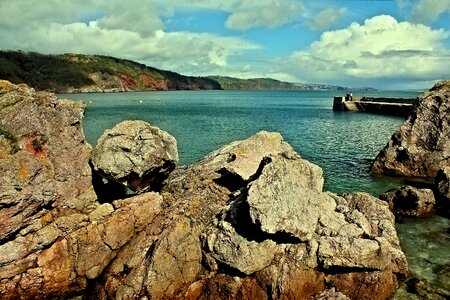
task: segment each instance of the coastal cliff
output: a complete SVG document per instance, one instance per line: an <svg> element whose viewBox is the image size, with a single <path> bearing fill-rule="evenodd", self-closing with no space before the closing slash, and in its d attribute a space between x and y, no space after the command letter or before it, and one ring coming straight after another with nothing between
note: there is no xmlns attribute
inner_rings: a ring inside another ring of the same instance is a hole
<svg viewBox="0 0 450 300"><path fill-rule="evenodd" d="M128 121L105 133L104 142L95 149L96 156L109 155L111 159L92 158L91 148L85 141L81 126L84 105L77 102L57 99L53 94L35 91L27 86L0 81L0 219L2 225L0 239L0 299L34 299L82 297L89 299L127 299L141 297L156 299L301 299L314 298L360 299L370 295L370 299L387 299L393 294L408 271L406 259L401 249L388 204L365 193L357 193L341 196L323 191L322 168L301 158L279 134L262 131L245 140L233 142L211 153L196 164L172 170L177 158L173 140L169 135L139 121ZM108 200L99 193L97 175L120 186L133 188L142 194ZM151 156L168 155L162 160L143 160L152 140L156 144ZM164 177L164 182L156 185L141 186L153 181L149 176ZM115 172L120 166L128 172Z"/></svg>
<svg viewBox="0 0 450 300"><path fill-rule="evenodd" d="M250 89L285 90L346 90L344 87L319 84L305 84L284 82L268 78L241 79L229 77L215 76L205 77L185 76L174 72L162 70L132 61L108 56L74 54L46 55L32 52L14 51L0 51L0 79L7 80L16 84L25 83L37 90L42 90L60 93L100 92L154 91L169 90L205 90Z"/></svg>

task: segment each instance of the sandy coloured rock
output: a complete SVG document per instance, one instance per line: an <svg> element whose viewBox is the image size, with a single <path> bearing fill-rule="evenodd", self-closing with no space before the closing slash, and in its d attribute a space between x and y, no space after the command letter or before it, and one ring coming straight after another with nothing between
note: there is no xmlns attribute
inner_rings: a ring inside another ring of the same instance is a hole
<svg viewBox="0 0 450 300"><path fill-rule="evenodd" d="M409 177L421 177L434 179L438 170L442 168L450 165L450 80L438 82L433 88L419 96L419 101L406 120L401 126L392 136L390 140L383 150L379 153L371 167L371 172L375 174L380 174L397 175Z"/></svg>
<svg viewBox="0 0 450 300"><path fill-rule="evenodd" d="M93 153L92 162L95 171L107 179L115 181L135 191L152 190L158 190L168 175L175 167L178 160L177 144L175 138L166 132L143 121L123 121L111 129L107 130L99 139Z"/></svg>

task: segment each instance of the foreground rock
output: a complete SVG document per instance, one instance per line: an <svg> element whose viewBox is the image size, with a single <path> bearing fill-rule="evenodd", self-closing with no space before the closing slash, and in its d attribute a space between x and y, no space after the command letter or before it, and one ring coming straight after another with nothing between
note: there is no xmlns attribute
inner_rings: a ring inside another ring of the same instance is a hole
<svg viewBox="0 0 450 300"><path fill-rule="evenodd" d="M305 299L321 292L330 286L351 299L358 299L368 294L374 299L387 299L398 286L398 278L407 273L406 261L395 232L393 216L384 202L363 193L341 197L321 191L323 182L320 168L302 159L284 142L279 134L261 132L247 140L230 144L211 154L198 163L187 168L174 171L169 177L162 193L167 208L162 219L158 219L158 227L150 226L128 246L124 248L115 261L105 272L98 287L103 296L122 298L145 294L154 299L181 297L191 299L228 299L232 298L253 299ZM132 253L134 258L131 264L128 259Z"/></svg>
<svg viewBox="0 0 450 300"><path fill-rule="evenodd" d="M0 298L16 298L18 290L28 291L41 286L45 270L39 267L39 260L44 250L56 242L59 238L76 230L83 225L87 214L98 206L92 185L91 169L88 163L92 148L86 143L81 127L84 107L81 103L57 99L55 95L43 92L36 92L25 85L14 85L5 81L0 81L0 294ZM50 286L45 286L44 292L50 293ZM32 298L34 291L29 295L24 296Z"/></svg>
<svg viewBox="0 0 450 300"><path fill-rule="evenodd" d="M438 171L435 181L437 193L436 197L437 203L437 210L445 216L450 217L450 165Z"/></svg>
<svg viewBox="0 0 450 300"><path fill-rule="evenodd" d="M58 100L50 94L37 93L23 86L9 85L1 96L2 154L0 160L2 183L0 194L1 237L0 244L0 299L38 299L83 297L95 299L133 299L138 298L161 299L300 299L329 297L359 299L370 295L371 299L386 299L397 289L399 280L407 273L407 265L394 228L394 219L386 203L364 193L341 196L322 192L323 179L321 169L299 157L278 133L261 132L246 140L232 143L212 153L196 164L172 171L160 193L148 193L99 205L92 193L91 177L88 166L89 147L84 141L80 127L82 107L70 102ZM26 142L36 131L45 143L31 143L31 149ZM25 177L19 177L22 164L32 171ZM44 120L55 122L60 127L48 127ZM74 163L65 169L59 164L72 163ZM65 138L71 147L64 147Z"/></svg>
<svg viewBox="0 0 450 300"><path fill-rule="evenodd" d="M178 160L177 144L175 138L166 132L143 121L123 121L110 130L108 130L101 136L93 153L92 162L94 169L107 179L115 181L135 191L150 190L157 190L168 175L175 167Z"/></svg>
<svg viewBox="0 0 450 300"><path fill-rule="evenodd" d="M388 202L391 210L394 214L399 216L422 217L428 216L434 212L435 204L435 198L432 189L420 189L410 186L401 186L401 187L387 191L380 196L380 199Z"/></svg>
<svg viewBox="0 0 450 300"><path fill-rule="evenodd" d="M438 82L430 91L423 94L419 97L419 102L405 122L392 136L385 148L379 153L371 168L371 172L375 174L383 174L430 178L434 179L438 170L442 168L450 165L450 80Z"/></svg>
<svg viewBox="0 0 450 300"><path fill-rule="evenodd" d="M85 212L95 208L96 197L92 187L91 170L88 163L91 152L91 148L85 141L81 126L84 109L82 103L63 100L59 100L52 94L41 92L36 92L24 85L13 85L6 81L0 81L0 241L0 245L8 241L23 238L30 232L34 232L42 228L45 222L42 218L52 211L59 209L61 214L66 214L72 211ZM50 241L41 241L21 254L21 259L34 252L47 246ZM7 256L0 255L4 264Z"/></svg>

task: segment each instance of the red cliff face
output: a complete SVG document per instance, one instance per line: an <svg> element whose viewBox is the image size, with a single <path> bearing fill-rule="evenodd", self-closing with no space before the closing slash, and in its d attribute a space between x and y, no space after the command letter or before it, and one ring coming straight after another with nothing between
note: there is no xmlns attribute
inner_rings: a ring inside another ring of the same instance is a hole
<svg viewBox="0 0 450 300"><path fill-rule="evenodd" d="M150 90L156 90L158 91L163 90L168 90L167 83L165 80L157 80L154 78L147 75L141 75L140 78L143 82L145 89Z"/></svg>
<svg viewBox="0 0 450 300"><path fill-rule="evenodd" d="M117 76L118 78L124 86L132 90L136 89L137 87L137 82L132 78L126 75L122 74L121 74Z"/></svg>

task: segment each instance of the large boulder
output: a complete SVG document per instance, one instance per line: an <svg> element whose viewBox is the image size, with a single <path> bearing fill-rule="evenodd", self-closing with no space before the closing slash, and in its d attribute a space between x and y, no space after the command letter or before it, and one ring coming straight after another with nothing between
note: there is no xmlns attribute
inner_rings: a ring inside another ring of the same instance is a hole
<svg viewBox="0 0 450 300"><path fill-rule="evenodd" d="M101 176L119 183L135 191L152 190L158 190L168 175L175 167L178 160L177 144L175 138L166 132L143 121L123 121L104 133L99 139L93 153L92 162L94 168Z"/></svg>
<svg viewBox="0 0 450 300"><path fill-rule="evenodd" d="M418 104L415 106L407 119L399 129L392 135L391 139L382 151L379 153L371 167L371 172L375 174L380 174L397 175L411 177L421 177L434 179L438 170L450 164L450 80L439 82L428 92L422 94L419 98Z"/></svg>
<svg viewBox="0 0 450 300"><path fill-rule="evenodd" d="M421 189L410 186L401 186L401 187L394 189L389 190L384 193L380 195L380 199L385 201L389 203L389 207L394 214L399 216L422 217L428 216L434 212L435 204L435 199L433 191L430 189Z"/></svg>
<svg viewBox="0 0 450 300"><path fill-rule="evenodd" d="M435 181L436 189L437 193L436 194L437 210L445 216L450 217L450 165L439 170L436 176Z"/></svg>
<svg viewBox="0 0 450 300"><path fill-rule="evenodd" d="M147 226L145 235L137 236L130 245L126 245L111 266L105 270L97 288L97 294L113 298L133 297L144 294L154 299L176 298L203 299L257 298L262 299L305 299L334 286L337 292L356 300L370 293L372 299L386 299L397 289L399 279L408 272L405 256L401 250L394 226L394 218L386 203L364 193L351 194L344 197L322 192L323 177L320 168L300 158L278 133L261 132L246 140L232 143L212 153L196 164L172 172L161 192L165 205L157 224ZM127 259L133 252L134 256L132 264Z"/></svg>

